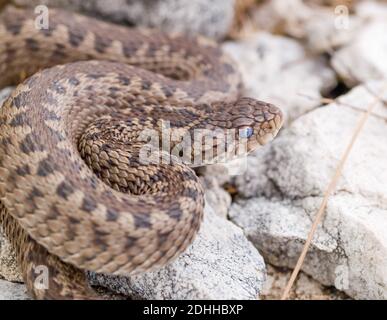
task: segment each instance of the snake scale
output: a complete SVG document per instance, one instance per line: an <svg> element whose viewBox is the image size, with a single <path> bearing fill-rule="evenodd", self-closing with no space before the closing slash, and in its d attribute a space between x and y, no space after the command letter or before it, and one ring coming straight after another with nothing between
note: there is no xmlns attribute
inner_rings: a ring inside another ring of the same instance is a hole
<svg viewBox="0 0 387 320"><path fill-rule="evenodd" d="M232 62L216 44L204 38L165 33L153 30L131 29L60 10L49 10L49 29L35 28L33 11L8 7L0 13L0 87L19 84L0 109L0 219L3 230L15 248L27 288L32 297L39 299L92 299L98 297L88 285L84 270L107 274L128 275L149 271L167 264L184 251L193 240L202 220L204 201L202 185L192 168L181 161L176 161L142 164L140 156L144 142L140 137L145 128L160 131L160 122L168 122L172 133L185 133L192 138L194 130L236 129L247 142L246 154L275 137L282 125L282 113L276 106L249 98L240 97L241 79ZM36 285L38 279L37 266L47 266L49 278L47 287L43 288ZM194 146L189 156L198 154ZM214 153L212 161L221 154ZM196 165L208 164L204 161Z"/></svg>

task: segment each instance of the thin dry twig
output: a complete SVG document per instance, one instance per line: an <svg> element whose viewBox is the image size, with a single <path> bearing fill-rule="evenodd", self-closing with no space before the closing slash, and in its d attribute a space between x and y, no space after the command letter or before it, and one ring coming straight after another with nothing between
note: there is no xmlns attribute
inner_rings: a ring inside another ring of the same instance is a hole
<svg viewBox="0 0 387 320"><path fill-rule="evenodd" d="M380 93L376 97L370 104L360 119L358 124L355 128L354 132L350 141L340 161L333 177L324 195L323 200L315 218L300 256L289 280L284 290L281 300L285 300L288 299L289 293L299 273L304 261L318 226L320 223L325 211L329 198L331 194L334 190L341 175L343 168L354 145L367 120L376 106L381 102L384 94L387 90L387 83L386 83Z"/></svg>

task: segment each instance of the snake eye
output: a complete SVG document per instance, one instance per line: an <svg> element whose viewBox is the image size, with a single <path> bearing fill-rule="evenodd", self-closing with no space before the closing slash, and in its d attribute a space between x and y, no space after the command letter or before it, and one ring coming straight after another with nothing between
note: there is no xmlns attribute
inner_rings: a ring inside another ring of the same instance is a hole
<svg viewBox="0 0 387 320"><path fill-rule="evenodd" d="M254 131L253 128L249 127L246 127L239 130L239 136L242 138L249 138L253 135Z"/></svg>

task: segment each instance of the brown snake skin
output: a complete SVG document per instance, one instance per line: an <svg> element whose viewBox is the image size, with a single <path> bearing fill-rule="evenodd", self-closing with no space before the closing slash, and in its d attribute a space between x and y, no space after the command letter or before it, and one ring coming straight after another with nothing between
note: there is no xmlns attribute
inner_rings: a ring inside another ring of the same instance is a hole
<svg viewBox="0 0 387 320"><path fill-rule="evenodd" d="M247 139L247 153L275 137L282 124L282 112L272 105L247 98L239 98L240 78L232 63L217 45L203 38L191 38L147 30L133 30L62 11L50 10L49 30L38 30L34 25L35 14L31 11L9 7L0 14L0 87L20 83L22 77L31 76L20 84L0 109L0 220L3 229L15 247L28 290L32 297L40 299L90 299L99 297L88 287L84 270L110 274L125 275L148 271L166 265L187 248L198 231L202 218L204 201L202 187L194 171L180 161L144 164L138 159L144 142L139 138L144 129L154 128L159 133L161 120L170 122L171 133L188 133L189 137L197 129L252 129L253 135ZM49 287L41 289L35 285L38 278L36 267L43 265L49 269ZM189 156L197 155L197 150L193 147ZM197 164L202 166L214 160ZM223 156L215 152L214 157Z"/></svg>

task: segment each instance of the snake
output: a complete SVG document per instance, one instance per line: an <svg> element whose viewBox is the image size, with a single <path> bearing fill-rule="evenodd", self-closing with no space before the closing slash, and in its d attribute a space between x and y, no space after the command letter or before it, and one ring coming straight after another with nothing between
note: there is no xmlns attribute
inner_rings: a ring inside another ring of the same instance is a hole
<svg viewBox="0 0 387 320"><path fill-rule="evenodd" d="M8 6L0 14L0 87L15 85L15 89L0 109L0 225L15 250L28 293L34 299L100 299L87 280L86 271L105 274L130 276L159 269L175 260L193 241L200 228L204 209L204 189L193 168L231 159L248 154L275 138L283 123L282 111L272 104L242 96L242 79L234 62L217 43L204 37L165 32L152 29L130 28L59 9L49 9L49 27L39 28L36 24L36 15L33 10ZM235 132L234 144L228 140L229 132ZM187 137L193 143L181 146ZM206 132L199 138L195 132ZM204 151L213 151L205 158Z"/></svg>

